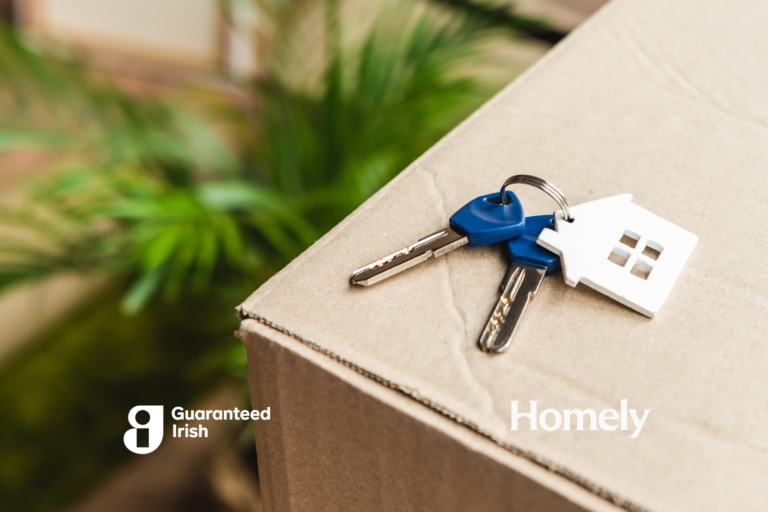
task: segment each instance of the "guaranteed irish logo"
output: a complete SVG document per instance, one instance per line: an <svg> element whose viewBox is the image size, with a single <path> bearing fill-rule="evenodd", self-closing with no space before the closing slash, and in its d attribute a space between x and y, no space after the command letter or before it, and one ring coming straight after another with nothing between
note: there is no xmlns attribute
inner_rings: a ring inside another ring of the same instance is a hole
<svg viewBox="0 0 768 512"><path fill-rule="evenodd" d="M163 406L136 406L131 409L128 415L128 422L133 427L125 432L123 440L126 447L131 451L138 454L147 454L152 452L158 448L163 438Z"/></svg>

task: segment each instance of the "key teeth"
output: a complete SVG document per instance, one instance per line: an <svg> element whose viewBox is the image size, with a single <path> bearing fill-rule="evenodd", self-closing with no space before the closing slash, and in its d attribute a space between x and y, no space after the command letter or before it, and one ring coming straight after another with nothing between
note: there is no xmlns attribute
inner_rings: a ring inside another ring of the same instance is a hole
<svg viewBox="0 0 768 512"><path fill-rule="evenodd" d="M547 270L541 266L511 265L502 282L503 287L502 292L485 327L478 342L480 350L486 353L494 354L503 352L510 346L520 320L527 306L536 294Z"/></svg>
<svg viewBox="0 0 768 512"><path fill-rule="evenodd" d="M422 262L442 255L469 242L466 237L456 232L449 227L423 238L401 250L384 257L354 271L350 279L351 285L370 286Z"/></svg>

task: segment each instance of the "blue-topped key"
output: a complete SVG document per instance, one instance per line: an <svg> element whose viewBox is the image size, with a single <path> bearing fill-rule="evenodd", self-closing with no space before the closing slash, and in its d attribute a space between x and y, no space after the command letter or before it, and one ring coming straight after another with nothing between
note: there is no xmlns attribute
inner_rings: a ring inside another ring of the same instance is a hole
<svg viewBox="0 0 768 512"><path fill-rule="evenodd" d="M464 245L478 247L508 240L516 237L525 231L526 221L521 203L514 193L506 190L505 195L511 204L503 204L499 192L478 197L459 209L450 219L450 227L432 234L403 249L378 260L355 271L350 279L350 284L369 286L433 257L437 257Z"/></svg>
<svg viewBox="0 0 768 512"><path fill-rule="evenodd" d="M536 241L544 228L555 229L552 215L527 216L524 232L520 236L503 243L505 254L511 264L519 264L542 267L546 267L545 275L551 275L561 269L560 257L538 245Z"/></svg>
<svg viewBox="0 0 768 512"><path fill-rule="evenodd" d="M478 247L511 239L520 235L524 232L526 220L521 203L514 193L507 191L506 195L512 204L506 205L502 204L498 193L481 196L471 201L454 213L449 220L450 227L457 232L467 237L467 244L471 247Z"/></svg>
<svg viewBox="0 0 768 512"><path fill-rule="evenodd" d="M553 215L547 215L526 217L524 234L503 243L504 249L510 264L509 268L501 284L501 295L479 339L479 346L483 351L497 353L507 348L510 344L525 310L528 304L538 291L545 275L550 275L561 269L560 257L537 245L536 241L543 228L553 228Z"/></svg>

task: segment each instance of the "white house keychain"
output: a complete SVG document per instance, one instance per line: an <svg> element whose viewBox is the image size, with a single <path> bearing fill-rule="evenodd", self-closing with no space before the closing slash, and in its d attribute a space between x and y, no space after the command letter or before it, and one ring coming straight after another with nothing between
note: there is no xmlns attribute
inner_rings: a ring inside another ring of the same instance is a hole
<svg viewBox="0 0 768 512"><path fill-rule="evenodd" d="M565 220L562 210L555 212L553 229L543 229L536 241L539 245L560 256L565 282L572 287L581 282L646 316L653 317L668 296L698 240L697 236L633 203L631 194L622 194L581 204L570 208L571 220Z"/></svg>
<svg viewBox="0 0 768 512"><path fill-rule="evenodd" d="M479 349L489 353L499 353L509 347L528 305L538 292L544 277L562 269L566 283L573 287L582 282L646 316L653 317L665 300L698 240L696 236L632 203L630 194L624 194L570 207L566 198L557 187L543 179L528 175L516 175L506 179L499 194L503 203L510 185L521 184L535 187L548 194L562 208L553 215L526 217L523 233L502 243L510 264L501 286L501 294L478 341Z"/></svg>

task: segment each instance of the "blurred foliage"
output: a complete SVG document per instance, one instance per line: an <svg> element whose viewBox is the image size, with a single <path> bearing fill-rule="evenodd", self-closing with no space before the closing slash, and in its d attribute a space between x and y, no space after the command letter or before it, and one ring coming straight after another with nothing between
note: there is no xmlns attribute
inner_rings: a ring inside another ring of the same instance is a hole
<svg viewBox="0 0 768 512"><path fill-rule="evenodd" d="M489 95L477 82L454 71L473 54L486 31L469 16L444 13L440 16L411 4L388 9L356 45L344 45L334 2L327 2L324 66L317 84L298 87L282 79L285 53L271 60L262 77L244 86L254 101L216 112L228 123L241 151L229 147L199 112L167 100L130 97L106 81L87 76L71 61L56 59L6 33L1 37L0 78L4 114L0 119L0 144L7 148L35 145L53 147L72 155L65 168L33 189L25 208L4 218L31 233L0 245L0 287L61 272L102 270L133 277L122 304L125 313L136 313L157 292L174 299L182 292L206 292L210 286L236 287L241 298L327 231L437 140ZM276 24L296 22L277 16ZM281 38L291 31L280 25Z"/></svg>
<svg viewBox="0 0 768 512"><path fill-rule="evenodd" d="M174 96L129 94L105 77L89 71L77 54L0 29L0 151L37 148L56 153L56 171L30 186L20 206L0 211L0 291L62 272L107 273L122 285L42 337L43 342L5 364L0 382L0 408L4 413L0 443L0 496L3 510L50 510L77 496L129 455L120 442L128 409L139 403L186 404L227 373L244 374L244 349L230 336L237 324L234 306L374 193L488 98L496 88L473 76L471 70L495 24L468 9L449 10L424 1L391 2L359 28L346 25L337 0L220 0L225 4L246 3L259 12L257 30L260 76L228 84L225 102L220 91L182 91ZM317 37L307 35L307 24L319 27ZM23 502L36 495L35 505Z"/></svg>
<svg viewBox="0 0 768 512"><path fill-rule="evenodd" d="M546 20L540 18L522 15L515 12L515 4L507 2L488 2L468 0L430 0L435 3L442 4L463 12L473 17L479 22L490 26L510 29L513 34L554 44L563 39L567 34L552 28Z"/></svg>
<svg viewBox="0 0 768 512"><path fill-rule="evenodd" d="M189 407L204 393L209 393L222 378L219 369L205 362L216 355L211 352L212 341L231 349L241 344L231 336L230 315L211 315L213 300L187 301L182 309L157 300L131 319L120 314L116 306L120 297L116 289L88 303L68 321L66 330L54 325L43 337L47 341L21 354L14 363L0 374L0 408L3 412L0 441L0 509L6 511L49 511L59 509L79 496L91 486L108 478L115 465L141 457L126 451L121 437L127 426L126 413L137 404L160 404ZM206 318L206 322L189 322L190 318Z"/></svg>

